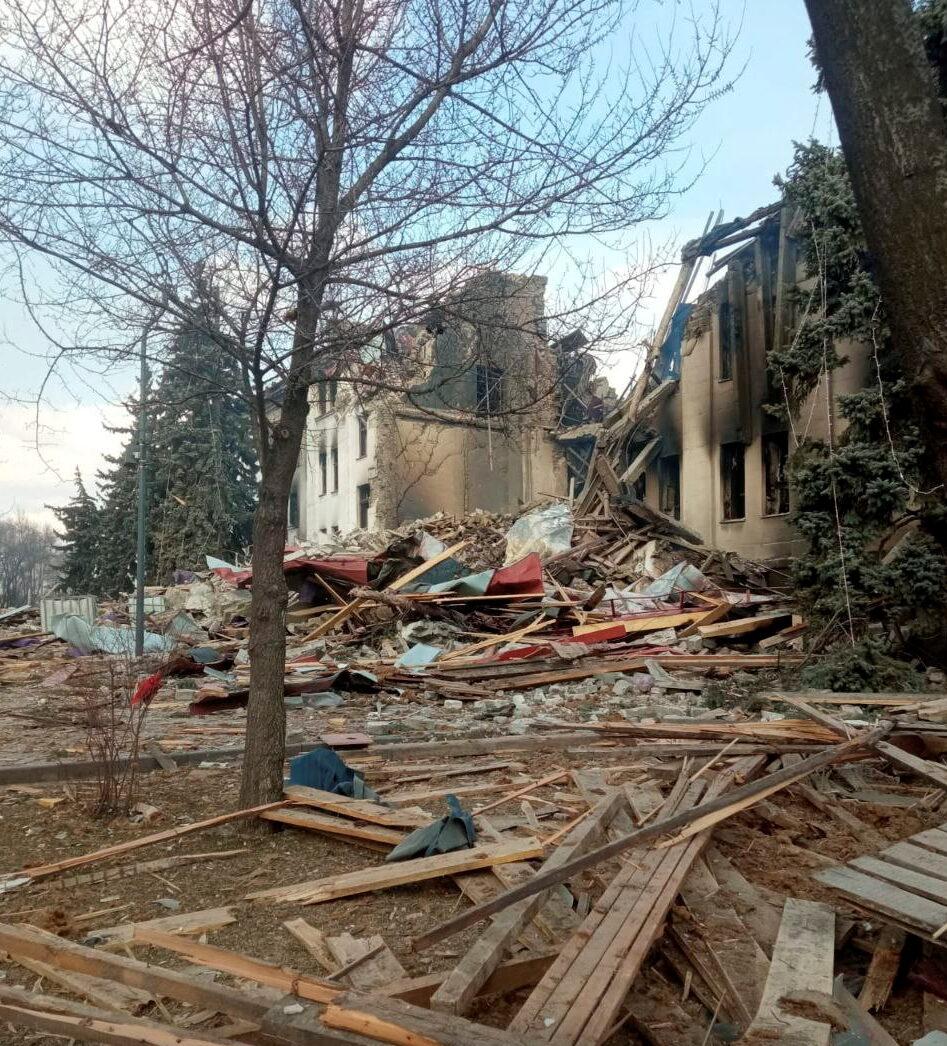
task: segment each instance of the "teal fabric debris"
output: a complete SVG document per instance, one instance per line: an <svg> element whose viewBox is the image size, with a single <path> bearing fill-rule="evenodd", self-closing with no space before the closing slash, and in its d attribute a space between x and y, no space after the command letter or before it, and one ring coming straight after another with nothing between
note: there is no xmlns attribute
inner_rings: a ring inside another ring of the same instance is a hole
<svg viewBox="0 0 947 1046"><path fill-rule="evenodd" d="M291 759L289 784L309 787L355 798L377 800L380 796L366 784L361 774L346 765L336 752L328 748L318 748Z"/></svg>
<svg viewBox="0 0 947 1046"><path fill-rule="evenodd" d="M385 861L389 862L448 853L472 847L477 836L471 816L462 806L455 795L447 795L446 799L449 810L448 815L417 829L411 833L386 856Z"/></svg>
<svg viewBox="0 0 947 1046"><path fill-rule="evenodd" d="M440 584L432 585L428 588L428 592L439 593L446 593L451 592L461 595L484 595L496 571L487 570L475 574L471 574Z"/></svg>
<svg viewBox="0 0 947 1046"><path fill-rule="evenodd" d="M72 647L85 655L97 652L109 654L133 655L135 648L135 634L133 629L104 626L91 626L83 619L74 615L65 615L55 619L52 624L52 633ZM146 631L144 635L144 653L158 653L172 650L176 646L173 638Z"/></svg>
<svg viewBox="0 0 947 1046"><path fill-rule="evenodd" d="M434 645L422 643L416 643L395 661L395 666L408 668L423 667L436 661L443 652L442 648Z"/></svg>
<svg viewBox="0 0 947 1046"><path fill-rule="evenodd" d="M694 591L701 591L712 586L704 574L696 567L686 562L681 562L672 567L644 589L642 594L664 599L675 592Z"/></svg>

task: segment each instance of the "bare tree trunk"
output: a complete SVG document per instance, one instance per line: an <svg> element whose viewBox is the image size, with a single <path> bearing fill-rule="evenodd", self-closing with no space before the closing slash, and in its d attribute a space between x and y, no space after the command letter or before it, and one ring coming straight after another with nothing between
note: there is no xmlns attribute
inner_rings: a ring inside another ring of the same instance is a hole
<svg viewBox="0 0 947 1046"><path fill-rule="evenodd" d="M814 35L817 56L834 111L864 230L896 347L902 353L906 371L913 379L932 467L939 481L947 487L947 132L918 27L914 21L909 0L806 0Z"/></svg>
<svg viewBox="0 0 947 1046"><path fill-rule="evenodd" d="M240 796L241 805L247 807L277 800L282 794L286 718L283 698L286 648L285 617L288 594L283 565L287 528L288 500L304 434L308 410L308 379L297 373L297 380L288 379L278 422L269 429L265 450L261 454L262 476L259 501L254 518L252 563L253 569L249 630L250 688L246 728L246 741ZM312 342L310 316L298 316L296 342L303 355Z"/></svg>

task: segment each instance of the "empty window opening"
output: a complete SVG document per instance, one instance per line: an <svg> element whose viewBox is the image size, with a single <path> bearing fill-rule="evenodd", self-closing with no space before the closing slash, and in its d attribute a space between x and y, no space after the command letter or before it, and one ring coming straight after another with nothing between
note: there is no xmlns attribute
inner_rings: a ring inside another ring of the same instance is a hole
<svg viewBox="0 0 947 1046"><path fill-rule="evenodd" d="M643 470L632 485L632 492L634 497L639 501L645 501L647 492L647 471Z"/></svg>
<svg viewBox="0 0 947 1046"><path fill-rule="evenodd" d="M358 444L358 458L365 458L368 453L368 419L364 416L358 416L357 420L358 434L357 432Z"/></svg>
<svg viewBox="0 0 947 1046"><path fill-rule="evenodd" d="M339 455L338 448L335 444L331 449L332 493L338 492L339 486Z"/></svg>
<svg viewBox="0 0 947 1046"><path fill-rule="evenodd" d="M326 382L322 379L320 379L317 384L318 396L318 412L321 417L327 413L327 395Z"/></svg>
<svg viewBox="0 0 947 1046"><path fill-rule="evenodd" d="M327 480L328 462L326 450L324 448L319 450L320 493L324 496L328 490Z"/></svg>
<svg viewBox="0 0 947 1046"><path fill-rule="evenodd" d="M764 436L762 442L763 471L764 475L764 510L767 515L783 514L789 512L790 506L788 463L789 455L789 436L787 431Z"/></svg>
<svg viewBox="0 0 947 1046"><path fill-rule="evenodd" d="M681 503L680 496L680 458L678 454L661 458L658 463L659 485L659 505L660 511L676 519L680 518Z"/></svg>
<svg viewBox="0 0 947 1046"><path fill-rule="evenodd" d="M369 524L370 488L370 484L363 484L358 486L356 490L357 502L357 512L358 526L362 529L367 529Z"/></svg>
<svg viewBox="0 0 947 1046"><path fill-rule="evenodd" d="M478 365L476 369L476 413L481 414L495 414L501 410L502 396L502 385L503 371L498 367Z"/></svg>
<svg viewBox="0 0 947 1046"><path fill-rule="evenodd" d="M739 442L721 445L721 485L724 520L739 520L745 518L745 446Z"/></svg>
<svg viewBox="0 0 947 1046"><path fill-rule="evenodd" d="M337 382L335 379L331 379L328 383L328 398L330 406L334 407L337 397Z"/></svg>

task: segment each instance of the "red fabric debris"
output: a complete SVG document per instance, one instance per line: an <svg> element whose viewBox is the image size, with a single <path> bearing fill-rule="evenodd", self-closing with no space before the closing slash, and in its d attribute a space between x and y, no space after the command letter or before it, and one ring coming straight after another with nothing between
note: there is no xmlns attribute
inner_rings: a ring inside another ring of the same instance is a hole
<svg viewBox="0 0 947 1046"><path fill-rule="evenodd" d="M538 553L531 553L518 561L496 570L486 590L486 595L535 594L543 595L542 562Z"/></svg>
<svg viewBox="0 0 947 1046"><path fill-rule="evenodd" d="M284 573L291 573L302 570L315 572L327 578L341 580L357 585L366 585L368 581L368 570L369 558L339 555L320 559L312 558L300 558L285 560L283 565ZM253 569L235 570L227 568L214 568L213 573L239 587L245 587L252 579Z"/></svg>
<svg viewBox="0 0 947 1046"><path fill-rule="evenodd" d="M143 703L148 703L160 689L164 678L163 673L159 670L151 675L147 676L138 683L131 700L131 704L133 707Z"/></svg>

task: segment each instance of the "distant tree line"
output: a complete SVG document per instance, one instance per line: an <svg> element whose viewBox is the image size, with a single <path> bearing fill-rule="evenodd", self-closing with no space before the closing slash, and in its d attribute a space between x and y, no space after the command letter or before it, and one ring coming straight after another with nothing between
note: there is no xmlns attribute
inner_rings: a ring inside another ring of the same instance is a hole
<svg viewBox="0 0 947 1046"><path fill-rule="evenodd" d="M247 548L250 542L257 478L257 467L248 408L238 392L239 375L232 357L215 351L205 328L179 327L156 384L146 398L147 528L147 583L168 583L176 570L204 569L207 554L225 559ZM77 469L73 499L67 504L53 509L59 521L62 558L60 589L66 592L116 595L130 589L136 566L138 492L139 400L128 401L129 425L116 430L126 437L120 454L105 457L106 467L97 473L98 496L90 493Z"/></svg>
<svg viewBox="0 0 947 1046"><path fill-rule="evenodd" d="M55 573L55 535L52 528L38 523L21 513L12 516L0 517L0 608L8 608L34 604L48 587Z"/></svg>

